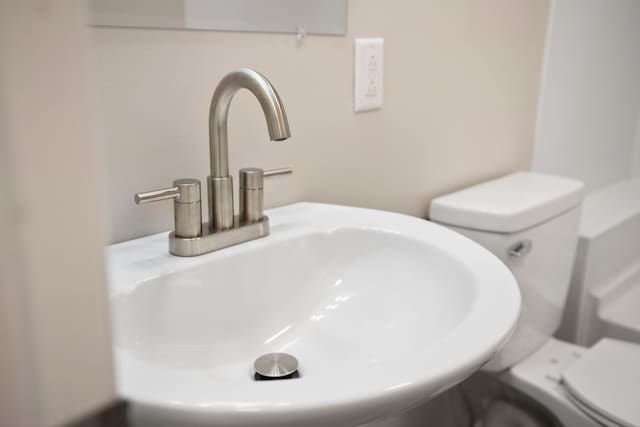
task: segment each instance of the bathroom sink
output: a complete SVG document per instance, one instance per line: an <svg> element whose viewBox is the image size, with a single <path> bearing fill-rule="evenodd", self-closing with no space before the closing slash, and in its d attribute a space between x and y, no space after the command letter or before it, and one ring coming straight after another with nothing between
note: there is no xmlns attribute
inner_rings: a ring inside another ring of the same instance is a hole
<svg viewBox="0 0 640 427"><path fill-rule="evenodd" d="M520 295L513 275L495 256L474 242L440 226L421 219L380 211L307 203L300 203L267 211L271 224L270 236L201 256L186 259L169 255L166 233L109 246L107 253L118 391L131 402L131 417L136 425L305 426L356 426L401 411L433 397L472 374L498 350L514 329L520 309ZM299 378L256 382L253 370L254 359L269 352L286 352L299 360Z"/></svg>

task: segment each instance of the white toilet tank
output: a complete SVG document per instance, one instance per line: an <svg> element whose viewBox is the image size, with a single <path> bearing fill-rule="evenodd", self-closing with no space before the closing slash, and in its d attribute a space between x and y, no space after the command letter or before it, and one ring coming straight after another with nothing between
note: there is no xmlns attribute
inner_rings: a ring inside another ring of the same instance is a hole
<svg viewBox="0 0 640 427"><path fill-rule="evenodd" d="M573 179L527 172L519 172L434 199L431 204L430 220L448 227L476 241L491 251L509 267L518 281L522 297L522 309L518 325L512 337L502 350L483 368L492 371L507 369L520 361L543 345L559 329L569 288L572 269L576 251L578 227L584 184Z"/></svg>

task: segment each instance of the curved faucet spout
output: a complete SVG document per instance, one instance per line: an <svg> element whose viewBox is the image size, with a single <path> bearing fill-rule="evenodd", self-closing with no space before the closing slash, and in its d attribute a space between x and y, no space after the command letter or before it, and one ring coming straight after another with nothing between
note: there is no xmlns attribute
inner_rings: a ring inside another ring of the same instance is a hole
<svg viewBox="0 0 640 427"><path fill-rule="evenodd" d="M263 110L271 140L278 141L285 140L291 136L286 113L282 102L277 92L266 78L256 71L246 68L241 68L228 74L221 80L214 93L211 101L209 117L211 178L224 178L229 176L227 125L228 114L231 101L236 92L240 89L245 88L252 92L259 101Z"/></svg>

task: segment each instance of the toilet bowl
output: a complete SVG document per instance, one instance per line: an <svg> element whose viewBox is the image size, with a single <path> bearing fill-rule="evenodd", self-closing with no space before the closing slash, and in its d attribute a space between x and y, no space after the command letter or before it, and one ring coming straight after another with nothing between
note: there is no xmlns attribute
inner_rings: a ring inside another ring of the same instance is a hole
<svg viewBox="0 0 640 427"><path fill-rule="evenodd" d="M523 301L518 327L509 341L482 369L494 373L502 381L519 390L543 405L568 427L614 426L640 427L640 345L604 338L589 349L552 338L560 325L567 298L576 249L580 208L583 197L583 183L571 179L535 173L519 172L434 199L431 204L430 219L466 236L489 249L511 269L519 283Z"/></svg>

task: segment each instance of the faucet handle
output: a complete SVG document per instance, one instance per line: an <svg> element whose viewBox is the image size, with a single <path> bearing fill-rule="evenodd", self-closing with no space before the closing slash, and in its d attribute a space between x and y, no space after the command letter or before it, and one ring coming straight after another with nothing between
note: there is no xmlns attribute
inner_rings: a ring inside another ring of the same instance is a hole
<svg viewBox="0 0 640 427"><path fill-rule="evenodd" d="M152 202L170 199L174 199L180 197L180 191L178 187L165 188L146 192L136 193L134 199L136 204L144 204Z"/></svg>
<svg viewBox="0 0 640 427"><path fill-rule="evenodd" d="M263 172L263 176L266 177L270 177L279 175L292 174L293 172L292 168L288 167L283 167L285 168L279 168L270 170L266 170Z"/></svg>
<svg viewBox="0 0 640 427"><path fill-rule="evenodd" d="M172 187L145 192L135 194L134 200L137 204L141 204L170 199L174 199L175 233L175 237L188 238L200 237L202 233L201 200L200 180L187 178L175 180Z"/></svg>
<svg viewBox="0 0 640 427"><path fill-rule="evenodd" d="M136 193L134 199L136 204L141 204L170 199L176 199L176 202L183 203L197 202L201 200L200 181L196 179L188 178L175 180L172 187L159 189L146 192Z"/></svg>
<svg viewBox="0 0 640 427"><path fill-rule="evenodd" d="M240 207L239 216L241 222L247 224L259 222L263 219L263 203L264 197L263 182L265 177L288 174L292 173L292 168L282 168L264 171L259 168L244 168L239 170L239 209Z"/></svg>

